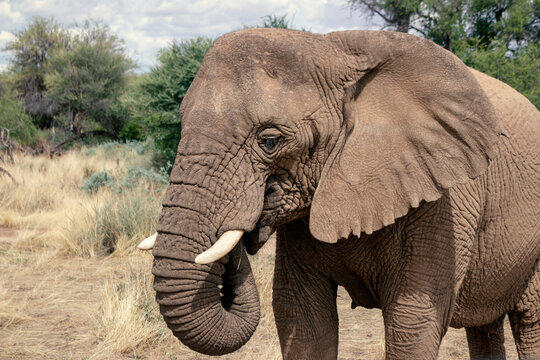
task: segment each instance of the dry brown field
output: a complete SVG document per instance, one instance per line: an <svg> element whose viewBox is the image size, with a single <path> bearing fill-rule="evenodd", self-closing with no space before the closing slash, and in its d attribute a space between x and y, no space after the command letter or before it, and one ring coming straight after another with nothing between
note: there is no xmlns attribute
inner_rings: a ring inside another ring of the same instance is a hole
<svg viewBox="0 0 540 360"><path fill-rule="evenodd" d="M110 145L74 150L54 159L17 154L14 164L2 164L16 179L17 183L0 174L0 359L208 359L213 358L194 353L178 342L165 326L154 299L151 271L152 255L136 251L137 242L154 232L164 186L152 176L149 153L137 145ZM340 321L339 359L384 359L384 332L380 311L350 307L351 299L341 287L337 296ZM251 259L261 299L261 321L252 339L240 350L221 359L281 359L273 317L271 301L274 254L273 243L269 242L259 253ZM439 359L468 359L464 329L450 329L441 346ZM106 172L110 177L92 192L84 191L85 180L98 172ZM509 359L517 359L509 327L506 323L507 353Z"/></svg>

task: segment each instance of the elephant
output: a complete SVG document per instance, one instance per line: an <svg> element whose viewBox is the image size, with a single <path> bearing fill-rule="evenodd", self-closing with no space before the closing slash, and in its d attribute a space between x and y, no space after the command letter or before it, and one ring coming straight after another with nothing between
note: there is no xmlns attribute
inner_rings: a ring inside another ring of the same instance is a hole
<svg viewBox="0 0 540 360"><path fill-rule="evenodd" d="M337 287L342 285L352 298L352 307L381 308L385 327L385 353L387 359L436 359L440 342L449 327L465 328L471 359L505 358L503 320L508 315L520 359L540 359L540 115L535 106L510 86L464 65L456 56L430 41L413 35L382 31L344 31L322 34L280 29L246 29L220 36L208 52L180 107L182 122L181 138L154 237L142 243L141 248L152 248L154 287L162 316L174 335L193 351L217 356L235 351L247 342L256 329L260 315L259 298L247 254L255 254L275 231L277 239L272 301L283 359L337 359L338 340Z"/></svg>

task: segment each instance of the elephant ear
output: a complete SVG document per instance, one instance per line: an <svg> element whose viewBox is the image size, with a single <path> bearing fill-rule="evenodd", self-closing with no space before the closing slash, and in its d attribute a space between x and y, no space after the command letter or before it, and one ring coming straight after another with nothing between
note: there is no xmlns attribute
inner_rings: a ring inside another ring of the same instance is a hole
<svg viewBox="0 0 540 360"><path fill-rule="evenodd" d="M313 237L329 243L352 235L369 234L390 224L424 201L434 201L441 197L444 190L478 176L484 172L494 154L494 146L504 129L493 106L469 70L457 57L430 41L410 35L385 32L363 31L331 33L326 37L344 51L344 57L336 62L347 64L338 78L343 80L343 120L340 138L325 164L311 205L310 227Z"/></svg>

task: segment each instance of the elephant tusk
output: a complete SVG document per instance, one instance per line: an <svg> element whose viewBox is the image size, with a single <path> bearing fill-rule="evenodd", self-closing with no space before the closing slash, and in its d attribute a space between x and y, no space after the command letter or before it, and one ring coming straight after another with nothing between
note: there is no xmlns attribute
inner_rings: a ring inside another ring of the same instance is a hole
<svg viewBox="0 0 540 360"><path fill-rule="evenodd" d="M138 249L143 250L151 250L154 246L156 238L158 234L156 233L145 239L138 245Z"/></svg>
<svg viewBox="0 0 540 360"><path fill-rule="evenodd" d="M200 264L208 264L214 262L218 260L229 253L236 245L240 240L245 231L239 230L231 230L224 233L209 249L198 255L195 259L195 263Z"/></svg>

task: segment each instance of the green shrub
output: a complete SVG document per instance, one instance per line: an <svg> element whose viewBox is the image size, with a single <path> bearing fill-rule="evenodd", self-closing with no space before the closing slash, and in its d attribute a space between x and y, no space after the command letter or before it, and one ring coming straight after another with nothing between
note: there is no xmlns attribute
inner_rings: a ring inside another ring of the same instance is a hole
<svg viewBox="0 0 540 360"><path fill-rule="evenodd" d="M161 188L168 183L168 179L162 174L157 173L153 170L149 170L136 166L131 166L133 167L128 167L126 175L122 180L117 183L117 189L119 192L124 191L127 189L132 189L140 185L146 185L150 187L156 186L159 188Z"/></svg>
<svg viewBox="0 0 540 360"><path fill-rule="evenodd" d="M79 188L89 194L95 194L100 188L107 187L115 192L121 193L133 190L137 188L146 190L152 192L158 192L164 189L168 182L167 175L162 172L158 173L153 170L149 170L138 166L129 166L126 171L121 173L121 177L117 178L104 171L97 172L89 176Z"/></svg>
<svg viewBox="0 0 540 360"><path fill-rule="evenodd" d="M134 149L137 153L139 155L141 155L154 152L155 148L152 139L147 139L144 141L138 141L128 140L127 139L126 144L130 149Z"/></svg>
<svg viewBox="0 0 540 360"><path fill-rule="evenodd" d="M134 104L131 116L138 123L143 124L147 134L154 139L156 150L153 159L154 166L170 169L166 164L174 162L177 148L180 139L181 121L179 114L180 105L199 68L204 56L213 43L213 39L201 37L183 41L174 41L166 48L159 51L157 66L147 75L139 79L137 91L133 91L131 98Z"/></svg>
<svg viewBox="0 0 540 360"><path fill-rule="evenodd" d="M123 126L118 135L118 137L122 140L141 140L143 139L143 135L141 125L138 124L133 122L129 122Z"/></svg>
<svg viewBox="0 0 540 360"><path fill-rule="evenodd" d="M478 47L461 56L465 64L500 80L514 88L526 97L538 108L540 108L540 74L540 45L536 43L532 43L515 51L510 51L503 42L495 42L489 47L484 49Z"/></svg>
<svg viewBox="0 0 540 360"><path fill-rule="evenodd" d="M16 141L23 146L33 146L37 144L39 136L39 132L33 123L29 115L23 110L21 101L17 100L14 95L7 91L0 93L0 126L9 130L11 139Z"/></svg>
<svg viewBox="0 0 540 360"><path fill-rule="evenodd" d="M110 186L115 183L115 178L107 173L106 171L100 171L102 172L97 172L89 176L83 183L80 188L88 194L92 194L96 192L101 188L105 186Z"/></svg>

